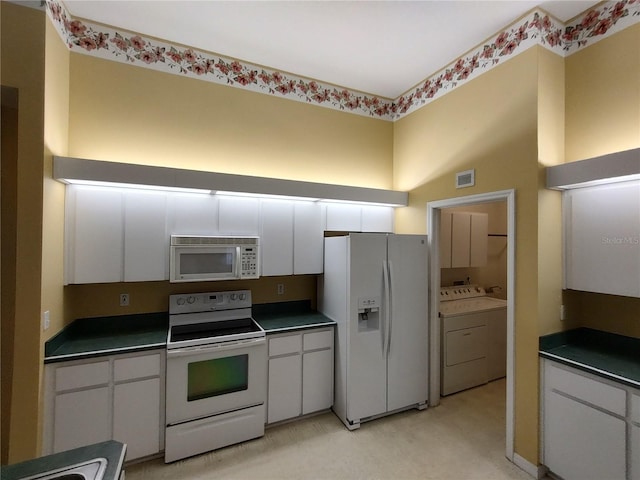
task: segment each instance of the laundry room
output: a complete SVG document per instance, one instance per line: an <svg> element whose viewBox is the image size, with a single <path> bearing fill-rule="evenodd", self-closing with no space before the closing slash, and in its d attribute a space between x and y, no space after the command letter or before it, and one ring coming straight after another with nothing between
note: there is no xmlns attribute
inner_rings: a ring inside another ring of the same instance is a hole
<svg viewBox="0 0 640 480"><path fill-rule="evenodd" d="M507 298L510 293L507 288L507 203L503 201L443 208L440 217L440 280L439 310L441 322L441 395L445 396L506 377Z"/></svg>

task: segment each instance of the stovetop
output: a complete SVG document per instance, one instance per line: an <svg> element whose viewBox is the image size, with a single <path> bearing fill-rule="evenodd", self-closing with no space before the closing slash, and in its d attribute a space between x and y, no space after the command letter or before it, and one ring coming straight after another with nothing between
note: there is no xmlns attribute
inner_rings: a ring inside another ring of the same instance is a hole
<svg viewBox="0 0 640 480"><path fill-rule="evenodd" d="M251 290L237 290L236 291L196 293L171 295L169 301L169 332L167 342L167 349L206 345L264 337L266 332L255 322L251 315Z"/></svg>

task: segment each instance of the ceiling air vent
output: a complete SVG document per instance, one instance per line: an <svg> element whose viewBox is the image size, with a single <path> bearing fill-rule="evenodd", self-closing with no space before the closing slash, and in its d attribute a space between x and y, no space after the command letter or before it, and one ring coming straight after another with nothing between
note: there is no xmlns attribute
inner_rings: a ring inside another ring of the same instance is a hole
<svg viewBox="0 0 640 480"><path fill-rule="evenodd" d="M475 182L475 170L471 169L466 171L460 172L456 174L456 188L460 188L474 186Z"/></svg>

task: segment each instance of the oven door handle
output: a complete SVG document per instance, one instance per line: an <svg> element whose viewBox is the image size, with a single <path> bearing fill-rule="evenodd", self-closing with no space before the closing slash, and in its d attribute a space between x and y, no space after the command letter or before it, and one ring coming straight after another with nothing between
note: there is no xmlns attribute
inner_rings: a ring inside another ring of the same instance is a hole
<svg viewBox="0 0 640 480"><path fill-rule="evenodd" d="M266 343L266 339L262 337L261 338L242 340L205 345L167 350L167 358L173 358L201 354L219 352L240 348L240 347L245 348L258 346Z"/></svg>

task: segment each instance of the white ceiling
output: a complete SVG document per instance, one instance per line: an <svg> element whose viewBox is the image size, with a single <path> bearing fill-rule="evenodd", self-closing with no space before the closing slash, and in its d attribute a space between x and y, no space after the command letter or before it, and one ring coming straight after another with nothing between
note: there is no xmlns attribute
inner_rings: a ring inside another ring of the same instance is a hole
<svg viewBox="0 0 640 480"><path fill-rule="evenodd" d="M368 93L394 99L515 21L535 7L540 7L565 23L600 2L579 0L545 1L534 0L472 1L449 0L315 1L264 1L118 0L65 0L64 4L72 16L131 31L298 75Z"/></svg>

